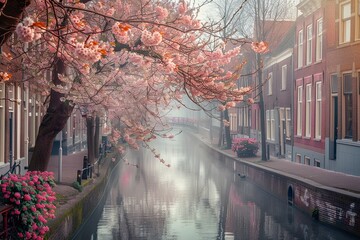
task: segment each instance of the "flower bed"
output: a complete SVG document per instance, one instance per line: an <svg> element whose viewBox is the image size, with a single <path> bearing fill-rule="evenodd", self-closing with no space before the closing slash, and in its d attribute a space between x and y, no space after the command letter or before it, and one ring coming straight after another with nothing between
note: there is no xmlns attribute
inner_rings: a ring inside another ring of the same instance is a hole
<svg viewBox="0 0 360 240"><path fill-rule="evenodd" d="M0 197L1 202L4 204L12 205L13 209L11 212L13 222L16 234L15 239L35 239L40 240L44 238L45 234L49 231L49 227L46 225L47 219L55 217L54 213L56 208L53 203L55 199L55 192L52 191L52 187L55 186L53 172L46 172L30 171L23 175L10 174L8 177L3 177L0 181L1 190Z"/></svg>
<svg viewBox="0 0 360 240"><path fill-rule="evenodd" d="M235 153L236 152L238 157L251 157L255 156L258 151L259 147L259 145L256 139L252 138L234 138L232 142L232 149Z"/></svg>

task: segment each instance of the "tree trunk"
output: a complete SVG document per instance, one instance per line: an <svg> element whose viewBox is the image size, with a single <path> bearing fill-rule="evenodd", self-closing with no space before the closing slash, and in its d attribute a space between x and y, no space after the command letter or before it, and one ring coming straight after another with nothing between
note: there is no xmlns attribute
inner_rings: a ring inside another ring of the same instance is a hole
<svg viewBox="0 0 360 240"><path fill-rule="evenodd" d="M263 97L263 91L262 72L260 55L258 52L257 57L257 65L259 70L258 71L258 80L259 84L261 87L261 91L259 95L259 100L260 116L260 120L261 138L261 158L264 162L265 161L267 160L266 147L266 139L265 120L265 109Z"/></svg>
<svg viewBox="0 0 360 240"><path fill-rule="evenodd" d="M0 48L12 34L20 20L22 15L24 12L26 7L30 5L31 1L29 0L7 0L5 7L3 3L0 3L0 7L2 11L0 15Z"/></svg>
<svg viewBox="0 0 360 240"><path fill-rule="evenodd" d="M232 141L230 133L230 126L226 126L224 127L225 131L225 135L226 145L226 149L231 149ZM227 108L224 112L224 118L227 122L231 122L229 120L229 112Z"/></svg>
<svg viewBox="0 0 360 240"><path fill-rule="evenodd" d="M100 143L99 145L100 133L100 120L99 116L96 116L95 121L95 132L94 139L95 137L94 142L94 152L95 158L99 158L99 151Z"/></svg>
<svg viewBox="0 0 360 240"><path fill-rule="evenodd" d="M223 117L224 119L223 115L224 117L223 111L220 111L220 125L219 134L218 147L221 147L222 146L223 138Z"/></svg>
<svg viewBox="0 0 360 240"><path fill-rule="evenodd" d="M93 164L94 162L94 117L91 116L86 118L87 136L87 140L88 156L88 160L90 164Z"/></svg>
<svg viewBox="0 0 360 240"><path fill-rule="evenodd" d="M31 160L29 164L29 170L33 171L35 170L42 171L46 171L48 164L50 160L53 143L56 136L64 127L73 110L73 106L67 102L59 101L64 95L55 91L51 90L50 97L50 102L46 113L41 122L36 140L33 154ZM56 85L61 83L58 77L58 73L62 73L66 70L63 62L64 61L58 60L55 65L53 71L53 81Z"/></svg>

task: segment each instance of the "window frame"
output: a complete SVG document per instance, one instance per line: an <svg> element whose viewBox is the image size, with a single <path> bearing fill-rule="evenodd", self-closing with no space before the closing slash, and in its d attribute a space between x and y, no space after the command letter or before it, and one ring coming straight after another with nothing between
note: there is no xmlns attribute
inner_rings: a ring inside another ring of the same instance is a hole
<svg viewBox="0 0 360 240"><path fill-rule="evenodd" d="M271 110L270 111L270 118L271 134L271 138L269 138L273 141L275 141L275 110L273 109Z"/></svg>
<svg viewBox="0 0 360 240"><path fill-rule="evenodd" d="M312 96L312 85L313 84L310 83L306 84L305 95L306 99L305 108L305 137L310 138L311 138L311 125L312 127L311 120L312 116L311 112Z"/></svg>
<svg viewBox="0 0 360 240"><path fill-rule="evenodd" d="M340 15L340 29L339 33L340 35L339 40L339 44L349 43L351 40L351 1L347 1L347 2L342 3L341 2L339 11ZM344 11L343 13L344 8L347 4L348 5L350 10L350 12L349 16L344 17Z"/></svg>
<svg viewBox="0 0 360 240"><path fill-rule="evenodd" d="M273 74L274 73L270 72L268 74L268 94L269 96L273 94Z"/></svg>
<svg viewBox="0 0 360 240"><path fill-rule="evenodd" d="M302 68L304 63L304 44L303 39L304 41L303 37L304 39L303 29L301 29L300 31L299 29L298 36L298 58L297 56L298 64L298 68Z"/></svg>
<svg viewBox="0 0 360 240"><path fill-rule="evenodd" d="M318 62L322 60L323 50L323 19L321 18L317 20L317 27L316 44L316 62ZM320 27L321 25L321 29Z"/></svg>
<svg viewBox="0 0 360 240"><path fill-rule="evenodd" d="M285 122L286 128L285 126L286 130L286 139L290 140L291 138L291 109L289 108L285 108Z"/></svg>
<svg viewBox="0 0 360 240"><path fill-rule="evenodd" d="M355 0L355 40L360 40L360 0Z"/></svg>
<svg viewBox="0 0 360 240"><path fill-rule="evenodd" d="M353 79L351 71L346 73L343 73L343 95L344 107L343 111L344 127L344 138L349 139L353 138L353 131L354 131L352 122L353 118L353 114L355 114L353 110L353 98L352 100L353 94L353 90L351 86ZM349 90L348 92L345 87L346 81L346 75L347 77L348 75L350 83Z"/></svg>
<svg viewBox="0 0 360 240"><path fill-rule="evenodd" d="M287 66L286 64L282 66L282 70L281 74L282 72L281 79L281 90L286 90L287 76Z"/></svg>
<svg viewBox="0 0 360 240"><path fill-rule="evenodd" d="M321 139L322 117L322 106L321 108L322 102L322 83L323 82L319 81L315 83L315 102L316 100L315 107L315 139Z"/></svg>
<svg viewBox="0 0 360 240"><path fill-rule="evenodd" d="M303 86L301 85L297 87L297 130L296 132L297 136L302 136L302 115L303 93Z"/></svg>
<svg viewBox="0 0 360 240"><path fill-rule="evenodd" d="M310 24L307 26L306 39L306 65L310 65L312 62L313 42L313 31L312 24Z"/></svg>

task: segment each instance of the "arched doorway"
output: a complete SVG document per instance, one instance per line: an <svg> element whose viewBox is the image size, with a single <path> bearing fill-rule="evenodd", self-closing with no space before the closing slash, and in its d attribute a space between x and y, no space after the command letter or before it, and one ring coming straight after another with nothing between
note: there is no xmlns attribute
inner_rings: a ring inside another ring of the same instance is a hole
<svg viewBox="0 0 360 240"><path fill-rule="evenodd" d="M293 198L294 194L293 193L293 189L292 185L289 185L288 188L288 203L291 207L293 204Z"/></svg>

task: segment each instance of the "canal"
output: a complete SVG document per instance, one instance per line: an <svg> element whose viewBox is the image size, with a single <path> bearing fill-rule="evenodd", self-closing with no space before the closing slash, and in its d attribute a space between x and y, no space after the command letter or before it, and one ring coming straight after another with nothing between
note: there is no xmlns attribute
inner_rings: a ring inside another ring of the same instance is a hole
<svg viewBox="0 0 360 240"><path fill-rule="evenodd" d="M90 220L83 225L74 238L79 240L96 239L104 240L111 239L181 240L216 239L319 239L323 240L332 239L357 239L344 232L319 223L255 186L245 178L241 178L231 167L227 167L216 153L207 151L208 149L189 135L182 134L171 140L158 140L152 144L166 164L171 164L170 168L159 162L149 150L137 151L129 151L124 158L130 163L138 164L139 168L121 162L115 170L103 200L93 214Z"/></svg>

